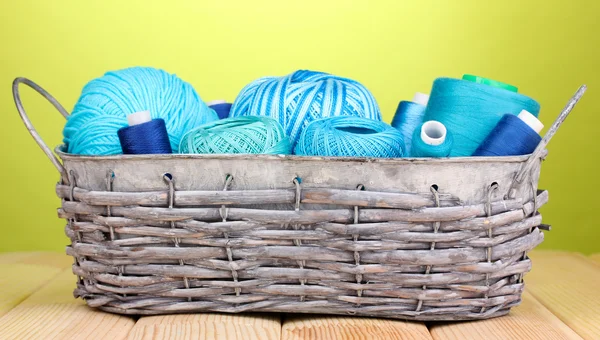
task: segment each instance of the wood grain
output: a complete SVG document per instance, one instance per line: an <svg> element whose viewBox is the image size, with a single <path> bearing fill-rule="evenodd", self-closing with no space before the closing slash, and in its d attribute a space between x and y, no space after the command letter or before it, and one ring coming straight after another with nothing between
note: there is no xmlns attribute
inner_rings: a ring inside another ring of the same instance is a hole
<svg viewBox="0 0 600 340"><path fill-rule="evenodd" d="M538 251L531 254L534 269L525 278L526 285L531 293L554 314L585 339L600 339L600 292L597 288L600 278L600 266L586 257L580 254L561 252Z"/></svg>
<svg viewBox="0 0 600 340"><path fill-rule="evenodd" d="M597 263L600 264L600 253L595 253L597 254L593 254L590 256L590 260L591 259Z"/></svg>
<svg viewBox="0 0 600 340"><path fill-rule="evenodd" d="M273 340L280 339L281 324L279 314L253 314L249 315L241 314L222 314L213 313L209 314L196 314L153 316L140 318L130 333L129 339L185 339L189 340L196 339L208 340L213 339L226 339L230 340L241 339Z"/></svg>
<svg viewBox="0 0 600 340"><path fill-rule="evenodd" d="M582 338L548 310L529 293L525 292L523 295L523 300L521 305L512 309L509 315L482 321L473 321L457 323L433 323L429 329L434 340L468 339L484 339L488 340L499 339L513 339L517 340L526 339L538 339L542 340L561 339L580 339Z"/></svg>
<svg viewBox="0 0 600 340"><path fill-rule="evenodd" d="M321 316L309 315L292 315L284 321L281 332L283 340L318 339L340 339L432 339L424 323L370 318L344 317Z"/></svg>
<svg viewBox="0 0 600 340"><path fill-rule="evenodd" d="M71 273L71 269L65 269L57 277L6 314L0 320L0 339L124 339L135 323L132 318L105 313L91 309L82 301L74 299L72 292L75 285L76 277ZM29 279L36 277L39 273L30 271L22 274ZM50 268L37 266L39 269Z"/></svg>
<svg viewBox="0 0 600 340"><path fill-rule="evenodd" d="M37 252L39 253L6 253L0 254L0 290L0 316L3 315L29 296L35 291L60 273L61 270L70 266L73 259L63 254L49 253Z"/></svg>

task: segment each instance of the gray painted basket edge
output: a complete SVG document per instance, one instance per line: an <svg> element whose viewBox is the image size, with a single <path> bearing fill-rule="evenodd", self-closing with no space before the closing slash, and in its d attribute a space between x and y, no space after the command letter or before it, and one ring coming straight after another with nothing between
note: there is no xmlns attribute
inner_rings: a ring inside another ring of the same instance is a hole
<svg viewBox="0 0 600 340"><path fill-rule="evenodd" d="M547 191L537 191L541 160L546 156L545 147L584 92L585 85L578 90L532 155L515 157L432 159L349 159L314 157L247 155L190 155L89 157L66 154L57 149L61 162L35 131L22 106L18 90L20 82L30 86L47 98L67 118L68 114L52 96L30 80L18 77L13 84L14 100L25 125L62 176L56 194L64 201L58 215L68 220L66 231L73 244L66 250L76 261L72 269L79 279L75 295L84 298L90 306L121 314L156 314L213 311L233 313L251 311L347 314L419 320L456 320L481 319L503 315L520 302L524 275L532 266L525 254L543 240L537 209L548 201Z"/></svg>

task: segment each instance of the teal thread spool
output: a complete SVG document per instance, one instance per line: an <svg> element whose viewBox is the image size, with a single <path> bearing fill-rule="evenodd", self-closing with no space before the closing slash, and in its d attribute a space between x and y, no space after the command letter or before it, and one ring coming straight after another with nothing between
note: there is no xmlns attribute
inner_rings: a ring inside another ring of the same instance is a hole
<svg viewBox="0 0 600 340"><path fill-rule="evenodd" d="M410 155L412 142L413 132L423 121L426 107L429 97L427 94L419 93L417 92L411 101L401 101L399 104L391 124L395 128L401 132L404 138L405 146L405 155Z"/></svg>
<svg viewBox="0 0 600 340"><path fill-rule="evenodd" d="M507 90L513 92L518 92L518 88L512 85L491 79L473 75L468 74L464 74L462 78L464 80L487 85Z"/></svg>
<svg viewBox="0 0 600 340"><path fill-rule="evenodd" d="M285 134L280 124L275 120L269 117L249 116L244 117L228 118L203 125L189 131L183 136L179 149L179 153L190 154L291 154L292 147L289 139Z"/></svg>
<svg viewBox="0 0 600 340"><path fill-rule="evenodd" d="M448 157L451 152L453 144L453 136L442 123L435 121L427 121L418 127L414 132L412 137L413 145L411 157Z"/></svg>
<svg viewBox="0 0 600 340"><path fill-rule="evenodd" d="M448 78L438 78L434 82L425 114L424 120L435 120L445 125L448 130L453 132L454 143L450 155L451 157L464 156L471 156L478 147L497 124L505 113L516 115L524 109L537 116L540 109L539 104L533 99L518 93L484 84L463 80Z"/></svg>

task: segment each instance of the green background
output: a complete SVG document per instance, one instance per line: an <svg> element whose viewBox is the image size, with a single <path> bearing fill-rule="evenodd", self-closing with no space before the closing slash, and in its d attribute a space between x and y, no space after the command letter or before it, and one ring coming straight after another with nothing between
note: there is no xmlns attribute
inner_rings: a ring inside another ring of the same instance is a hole
<svg viewBox="0 0 600 340"><path fill-rule="evenodd" d="M600 77L599 1L492 1L470 0L446 1L352 1L345 0L265 1L141 1L43 1L23 0L0 2L0 110L2 117L0 180L2 184L0 251L33 250L62 250L68 241L63 232L64 222L57 218L56 209L60 203L53 193L58 174L27 132L19 118L11 96L10 85L15 76L26 76L41 84L71 110L85 82L109 70L138 65L156 66L177 74L194 85L204 100L223 98L232 101L243 86L255 78L266 75L283 75L300 68L324 71L356 79L366 85L375 94L386 121L390 122L399 100L412 98L415 91L428 93L435 78L442 76L460 77L464 73L476 74L512 84L542 104L541 119L548 127L578 86L585 83L590 87L587 94L549 146L550 155L544 164L540 187L550 190L550 202L542 211L545 223L552 224L553 230L547 233L543 248L565 249L588 253L600 251L597 239L600 233L594 213L600 208L596 184L598 148L596 143L600 108ZM52 147L61 143L62 117L32 91L24 91L23 98L37 129Z"/></svg>

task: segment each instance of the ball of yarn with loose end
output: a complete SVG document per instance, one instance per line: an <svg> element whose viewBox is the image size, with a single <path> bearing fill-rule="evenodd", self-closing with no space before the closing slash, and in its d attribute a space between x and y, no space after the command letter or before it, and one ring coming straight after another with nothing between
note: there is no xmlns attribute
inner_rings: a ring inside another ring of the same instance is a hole
<svg viewBox="0 0 600 340"><path fill-rule="evenodd" d="M191 85L174 75L158 69L146 67L134 67L116 71L108 72L103 76L89 82L84 88L63 130L64 141L67 152L74 154L97 155L110 155L123 153L116 132L121 128L128 126L126 115L136 112L149 110L152 118L162 118L165 122L172 150L176 152L181 138L185 132L197 126L218 119L217 114L204 103Z"/></svg>
<svg viewBox="0 0 600 340"><path fill-rule="evenodd" d="M181 141L179 152L186 154L291 154L292 148L289 138L285 134L280 124L275 120L268 117L249 116L243 117L229 118L206 124L198 127L185 134Z"/></svg>
<svg viewBox="0 0 600 340"><path fill-rule="evenodd" d="M403 157L405 146L402 133L389 125L383 122L360 117L345 116L320 119L312 122L305 128L300 137L294 151L296 155L325 156L374 157L390 158Z"/></svg>
<svg viewBox="0 0 600 340"><path fill-rule="evenodd" d="M495 87L470 81L447 78L438 78L434 82L425 114L424 121L433 120L438 121L445 125L447 129L453 133L454 142L450 156L471 156L500 120L505 113L516 115L524 109L537 116L541 106L533 99L518 93Z"/></svg>
<svg viewBox="0 0 600 340"><path fill-rule="evenodd" d="M440 144L436 145L432 145L425 143L421 137L422 128L423 128L424 123L419 126L415 130L412 137L412 147L410 155L412 157L433 157L438 158L443 157L447 157L450 155L453 145L453 136L451 132L446 129L445 140Z"/></svg>
<svg viewBox="0 0 600 340"><path fill-rule="evenodd" d="M256 80L244 87L235 100L230 113L231 117L254 115L269 116L279 121L294 145L304 128L313 121L321 118L335 116L358 116L381 121L381 113L374 97L363 85L353 80L315 71L300 70L283 77L266 77Z"/></svg>

